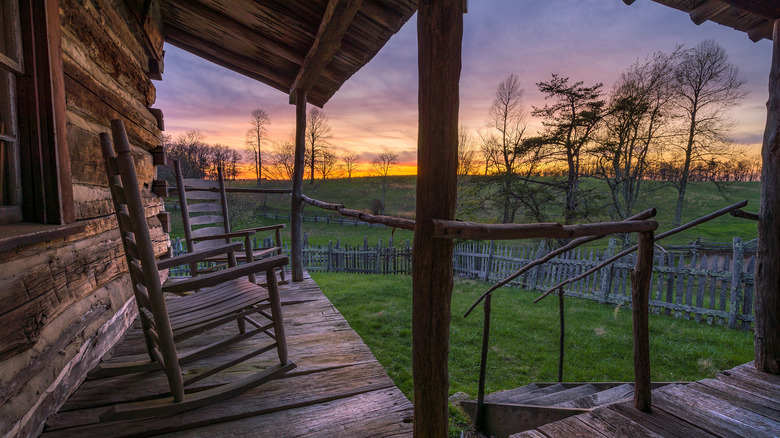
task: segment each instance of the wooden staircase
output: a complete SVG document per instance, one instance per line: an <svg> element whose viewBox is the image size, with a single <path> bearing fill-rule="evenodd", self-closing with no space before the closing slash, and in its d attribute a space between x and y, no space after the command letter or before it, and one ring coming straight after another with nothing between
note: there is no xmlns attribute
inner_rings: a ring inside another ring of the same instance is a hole
<svg viewBox="0 0 780 438"><path fill-rule="evenodd" d="M588 412L595 408L632 398L634 394L634 384L623 382L597 382L593 383L534 383L511 390L502 391L486 395L483 410L483 432L489 436L504 438L516 433L531 429L572 416ZM477 404L476 399L460 403L474 421ZM665 382L652 383L652 390L670 384Z"/></svg>

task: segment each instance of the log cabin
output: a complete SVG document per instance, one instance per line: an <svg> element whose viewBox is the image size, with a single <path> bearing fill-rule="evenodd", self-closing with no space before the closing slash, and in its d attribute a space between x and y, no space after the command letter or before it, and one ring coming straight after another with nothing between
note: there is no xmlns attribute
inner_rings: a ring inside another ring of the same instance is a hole
<svg viewBox="0 0 780 438"><path fill-rule="evenodd" d="M258 2L246 0L1 0L0 81L0 196L0 435L34 435L83 380L91 367L115 344L135 318L128 277L101 163L98 134L108 131L111 118L125 120L142 186L154 188L157 162L153 158L162 127L162 110L155 108L155 81L163 78L165 42L285 92L296 106L296 165L292 190L292 280L303 280L300 215L306 103L322 106L418 10L419 82L419 117L417 207L415 224L413 368L415 380L415 437L447 436L447 364L452 278L452 240L435 236L434 220L454 220L455 186L461 41L466 0L278 0ZM777 190L780 154L780 5L759 0L653 0L688 13L694 22L712 20L748 33L752 39L774 39L768 120L763 151L763 191L758 223L760 236L756 302L756 366L763 371L779 373L780 341L777 325L780 314L780 198ZM163 207L161 199L149 192L145 200L158 255L164 255L170 246L159 217Z"/></svg>

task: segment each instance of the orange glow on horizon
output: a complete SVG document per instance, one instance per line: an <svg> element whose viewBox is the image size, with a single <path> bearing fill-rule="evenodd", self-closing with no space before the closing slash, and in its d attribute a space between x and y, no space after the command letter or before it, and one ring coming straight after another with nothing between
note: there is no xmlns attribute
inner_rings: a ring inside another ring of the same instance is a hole
<svg viewBox="0 0 780 438"><path fill-rule="evenodd" d="M417 167L416 163L402 163L392 166L389 176L408 176L417 175ZM256 175L252 164L245 163L237 163L238 174L237 179L242 180L254 180ZM361 177L376 177L377 175L372 169L371 163L357 163L357 168L352 173L352 178ZM334 179L347 178L347 172L342 169L335 169L327 179ZM308 168L304 173L304 179L308 179ZM315 178L319 179L321 177L315 174Z"/></svg>

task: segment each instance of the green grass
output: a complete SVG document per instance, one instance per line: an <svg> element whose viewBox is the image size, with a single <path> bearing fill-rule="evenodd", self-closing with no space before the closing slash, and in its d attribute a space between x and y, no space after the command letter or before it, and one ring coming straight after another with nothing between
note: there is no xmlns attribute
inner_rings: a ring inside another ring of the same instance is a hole
<svg viewBox="0 0 780 438"><path fill-rule="evenodd" d="M744 199L749 199L747 211L756 211L760 194L760 182L732 182L716 184L709 182L690 182L683 217L683 223ZM324 201L343 204L349 208L368 211L372 200L381 196L378 179L369 177L317 181L313 185L305 180L303 188L304 194ZM304 229L311 244L327 245L328 241L347 243L353 245L362 244L365 235L373 245L380 239L386 243L392 236L396 243L412 238L412 232L362 226L352 227L332 224L305 222ZM699 239L703 241L730 242L736 235L747 241L757 236L756 226L754 222L725 215L664 240L662 244L684 244ZM289 215L289 195L233 195L230 204L233 229L284 222L260 217L255 213L261 211L276 211L284 215ZM653 207L658 209L659 233L672 228L676 198L676 190L668 184L655 181L647 181L643 184L644 192L635 211ZM415 197L415 178L408 176L393 177L394 183L387 192L386 203L386 214L413 218ZM583 188L591 191L590 198L595 198L595 193L605 198L607 194L604 183L590 179L583 179ZM480 209L477 217L468 219L494 223L499 214L491 208ZM306 206L303 212L307 215L338 217L337 213ZM175 210L172 218L174 238L183 236L180 217ZM554 202L547 207L552 220L561 220L560 213L562 206ZM234 187L254 187L254 181L238 181L228 183ZM278 188L289 186L289 182L271 181L266 183L265 187ZM612 220L605 214L590 218L594 220ZM601 240L591 245L602 247L606 245L606 240ZM289 242L289 224L284 233L284 240ZM171 198L165 203L171 206L176 202Z"/></svg>
<svg viewBox="0 0 780 438"><path fill-rule="evenodd" d="M411 363L411 277L322 273L312 273L312 278L365 342L396 384L408 398L413 399ZM557 298L548 298L536 305L531 302L538 294L506 287L494 295L486 387L487 392L515 388L531 382L555 381L557 377L559 323ZM651 369L653 381L691 381L714 376L717 372L752 360L753 350L752 333L658 315L650 315ZM632 322L630 310L569 297L565 304L566 331L564 381L633 381L632 344ZM449 369L451 394L462 391L476 397L482 330L481 306L467 319L461 315L487 287L486 283L469 280L456 280L453 295Z"/></svg>

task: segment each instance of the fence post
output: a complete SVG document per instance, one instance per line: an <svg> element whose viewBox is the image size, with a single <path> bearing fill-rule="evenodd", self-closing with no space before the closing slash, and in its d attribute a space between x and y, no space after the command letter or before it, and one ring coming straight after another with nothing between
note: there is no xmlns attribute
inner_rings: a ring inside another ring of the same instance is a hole
<svg viewBox="0 0 780 438"><path fill-rule="evenodd" d="M606 303L612 287L613 267L613 263L601 269L602 275L600 285L600 290L599 303ZM608 259L614 255L617 247L617 240L613 238L610 238L607 249L604 255L604 260Z"/></svg>
<svg viewBox="0 0 780 438"><path fill-rule="evenodd" d="M491 240L489 246L489 250L487 260L485 264L484 272L483 277L483 281L488 282L490 274L492 267L492 262L494 254L495 246L495 242Z"/></svg>
<svg viewBox="0 0 780 438"><path fill-rule="evenodd" d="M331 271L331 263L333 254L333 250L332 241L329 240L328 247L326 271L329 272Z"/></svg>
<svg viewBox="0 0 780 438"><path fill-rule="evenodd" d="M741 300L741 289L743 266L744 252L744 248L742 240L740 237L733 237L733 253L732 270L731 293L729 307L729 328L737 328L739 304Z"/></svg>

